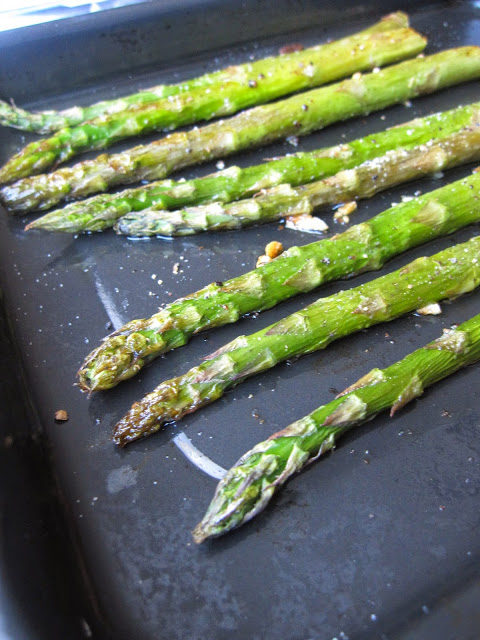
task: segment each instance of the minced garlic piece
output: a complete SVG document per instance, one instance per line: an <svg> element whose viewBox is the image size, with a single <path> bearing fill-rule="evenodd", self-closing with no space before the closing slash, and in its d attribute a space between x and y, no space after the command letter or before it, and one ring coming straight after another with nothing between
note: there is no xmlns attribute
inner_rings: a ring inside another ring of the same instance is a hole
<svg viewBox="0 0 480 640"><path fill-rule="evenodd" d="M417 310L418 315L440 315L442 312L440 305L437 303L431 303Z"/></svg>
<svg viewBox="0 0 480 640"><path fill-rule="evenodd" d="M265 255L262 255L258 257L256 263L256 268L260 267L272 261L272 259Z"/></svg>
<svg viewBox="0 0 480 640"><path fill-rule="evenodd" d="M357 204L355 201L351 201L344 204L337 209L333 217L336 222L344 223L345 224L349 222L349 216L354 213L357 209Z"/></svg>
<svg viewBox="0 0 480 640"><path fill-rule="evenodd" d="M321 218L307 214L298 214L300 215L288 216L285 224L286 228L300 231L311 232L324 232L328 230L328 226Z"/></svg>

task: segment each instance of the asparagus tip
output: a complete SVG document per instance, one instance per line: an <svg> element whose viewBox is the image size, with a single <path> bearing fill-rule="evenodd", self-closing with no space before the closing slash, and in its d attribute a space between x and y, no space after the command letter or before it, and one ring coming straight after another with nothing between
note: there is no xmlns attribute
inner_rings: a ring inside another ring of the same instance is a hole
<svg viewBox="0 0 480 640"><path fill-rule="evenodd" d="M200 544L204 542L209 536L209 535L205 530L203 526L203 521L202 521L193 529L192 534L193 539L196 544Z"/></svg>

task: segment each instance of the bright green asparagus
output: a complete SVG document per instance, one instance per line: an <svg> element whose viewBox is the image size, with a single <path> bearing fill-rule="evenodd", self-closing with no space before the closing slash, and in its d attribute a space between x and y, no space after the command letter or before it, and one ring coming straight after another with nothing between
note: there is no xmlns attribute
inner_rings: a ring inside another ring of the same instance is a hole
<svg viewBox="0 0 480 640"><path fill-rule="evenodd" d="M480 237L476 237L467 242L451 247L432 256L419 258L402 268L352 289L343 291L317 301L305 308L249 336L240 336L206 358L203 363L180 376L162 383L140 401L134 404L130 410L115 426L114 442L121 446L158 431L163 423L178 419L218 399L228 390L252 375L265 371L284 361L322 349L335 340L379 323L388 321L428 304L455 297L475 289L480 283ZM320 265L314 267L320 271Z"/></svg>
<svg viewBox="0 0 480 640"><path fill-rule="evenodd" d="M25 130L41 133L52 133L66 127L73 127L103 115L109 116L122 111L180 94L184 94L196 89L214 89L220 85L234 83L245 86L258 81L259 77L277 86L278 80L285 83L285 75L291 74L301 64L315 64L320 50L324 61L323 52L330 52L334 59L341 51L345 54L356 47L364 46L363 40L376 33L380 33L408 27L408 16L402 12L396 12L385 17L368 29L333 43L315 46L299 52L288 53L226 68L172 85L159 85L121 98L99 102L85 107L76 106L62 111L29 112L5 101L0 101L0 125L10 126ZM329 78L328 73L335 73L334 68L315 69L313 72L325 74L326 82ZM307 81L300 75L296 82L301 83ZM370 68L373 63L372 59L365 68ZM331 79L340 77L334 75Z"/></svg>
<svg viewBox="0 0 480 640"><path fill-rule="evenodd" d="M463 47L404 62L376 72L355 75L351 79L297 95L282 101L245 111L227 120L214 123L191 131L174 133L156 142L111 155L104 154L93 160L84 162L46 174L21 180L2 189L0 195L7 208L19 201L28 202L29 208L52 206L64 199L80 198L113 186L139 180L147 180L165 177L175 170L254 146L268 143L290 135L304 135L338 121L371 112L408 99L468 80L480 77L480 47Z"/></svg>
<svg viewBox="0 0 480 640"><path fill-rule="evenodd" d="M73 127L103 115L108 116L137 106L146 104L197 89L214 89L220 85L234 83L245 86L257 82L260 78L274 84L276 90L280 90L286 80L285 74L291 76L293 70L298 69L299 64L315 64L319 51L331 54L334 58L341 52L345 53L351 49L365 46L364 37L370 47L369 35L408 27L408 16L402 12L396 12L384 17L370 28L331 44L314 46L299 52L283 53L279 56L270 57L256 61L229 67L172 85L159 85L121 98L99 102L85 107L76 106L60 111L29 112L13 104L0 100L0 125L10 126L25 130L41 133L52 133L66 127ZM325 82L340 77L335 75L334 65L312 70L316 74L325 74ZM294 80L302 88L308 77L304 73ZM375 61L371 60L365 68L370 68ZM359 54L357 50L352 56ZM288 81L292 82L292 78L288 77Z"/></svg>
<svg viewBox="0 0 480 640"><path fill-rule="evenodd" d="M192 532L195 542L200 543L209 538L219 536L251 519L266 507L274 493L293 475L334 447L339 437L352 428L373 418L380 412L390 408L390 416L410 401L420 396L426 388L464 367L480 360L480 314L458 326L448 330L436 340L410 354L403 359L384 369L374 369L351 386L333 400L260 443L241 457L222 479L218 485L211 503L204 517Z"/></svg>
<svg viewBox="0 0 480 640"><path fill-rule="evenodd" d="M71 204L38 218L26 227L74 233L85 231L98 231L111 227L117 219L131 213L148 209L174 209L211 202L228 202L253 195L265 189L282 184L289 184L293 187L325 178L392 151L407 150L434 140L440 141L453 134L468 129L477 128L480 121L480 102L414 120L401 125L343 144L328 148L286 156L263 164L241 168L235 166L204 177L181 182L169 180L161 181L111 194L101 194L84 201ZM19 211L23 202L18 202Z"/></svg>
<svg viewBox="0 0 480 640"><path fill-rule="evenodd" d="M86 358L79 372L79 384L83 389L91 391L108 389L136 374L143 366L165 352L183 345L196 333L234 322L243 315L264 310L294 296L314 289L324 283L379 268L389 259L406 250L480 220L480 174L477 173L407 202L402 203L379 214L369 221L354 226L339 235L300 247L292 247L268 264L222 283L213 283L200 290L170 304L149 318L132 320L110 336Z"/></svg>
<svg viewBox="0 0 480 640"><path fill-rule="evenodd" d="M170 130L196 122L226 116L246 108L273 100L285 95L318 86L347 76L355 72L369 69L409 57L422 51L426 44L426 39L408 27L400 28L395 23L395 29L388 31L375 29L305 51L290 54L287 59L280 56L262 63L256 62L256 75L252 76L245 68L240 68L237 78L233 72L228 80L214 83L210 89L201 86L145 104L132 105L126 110L100 116L77 126L62 129L49 138L31 143L11 159L0 171L0 183L8 183L23 177L40 173L81 153L92 150L103 149L121 140L155 131Z"/></svg>
<svg viewBox="0 0 480 640"><path fill-rule="evenodd" d="M154 236L183 236L208 231L239 229L254 224L270 222L301 214L311 214L320 206L370 197L381 190L435 172L480 159L480 124L459 133L453 134L440 141L407 150L403 149L389 151L383 156L366 162L355 168L342 171L321 181L295 187L285 184L263 191L256 197L227 204L215 203L173 211L146 210L120 218L114 226L117 233L135 237Z"/></svg>

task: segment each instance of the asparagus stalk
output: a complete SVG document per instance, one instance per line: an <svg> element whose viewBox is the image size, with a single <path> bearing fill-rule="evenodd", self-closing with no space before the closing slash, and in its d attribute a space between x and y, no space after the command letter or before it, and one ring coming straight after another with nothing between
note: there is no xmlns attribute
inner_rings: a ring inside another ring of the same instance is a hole
<svg viewBox="0 0 480 640"><path fill-rule="evenodd" d="M221 397L225 391L252 375L265 371L283 361L322 349L335 340L379 323L388 321L423 306L448 298L453 298L472 290L480 284L480 264L478 259L480 248L480 237L475 237L468 242L451 247L432 256L419 258L401 269L373 280L353 289L343 291L317 301L305 308L249 336L240 336L206 358L204 362L180 376L162 383L140 401L134 404L130 410L115 426L114 443L123 446L132 441L158 431L163 423L178 419ZM321 265L313 267L319 270Z"/></svg>
<svg viewBox="0 0 480 640"><path fill-rule="evenodd" d="M351 79L297 95L282 101L245 111L232 118L186 132L178 132L148 145L144 145L111 156L104 154L93 160L81 162L70 168L59 169L52 173L24 179L3 188L0 195L7 207L16 202L28 203L29 208L53 206L65 198L75 199L106 190L110 187L138 180L148 180L165 177L174 170L216 158L257 145L265 144L289 135L304 135L338 121L371 112L399 102L480 76L480 47L464 47L445 51L426 57L407 61L376 72L355 75Z"/></svg>
<svg viewBox="0 0 480 640"><path fill-rule="evenodd" d="M380 412L390 408L390 416L407 403L421 395L425 389L462 368L480 360L480 314L459 326L448 330L440 337L383 370L377 368L372 370L329 403L319 408L257 445L241 457L222 479L218 485L211 503L204 517L192 532L195 542L200 543L209 538L221 535L251 519L266 507L274 493L293 475L335 446L339 437L352 428L373 418Z"/></svg>
<svg viewBox="0 0 480 640"><path fill-rule="evenodd" d="M439 141L466 128L477 127L479 120L480 102L419 119L343 144L310 152L303 152L242 169L235 166L204 177L182 182L165 180L111 194L100 194L85 201L68 205L62 209L54 210L30 223L27 227L74 233L85 231L100 231L112 226L116 220L130 213L151 209L173 209L217 201L225 203L243 197L251 196L262 190L285 183L294 187L316 180L320 180L392 151L407 150L434 140Z"/></svg>
<svg viewBox="0 0 480 640"><path fill-rule="evenodd" d="M81 153L95 149L103 149L120 140L161 130L169 130L203 120L222 117L252 106L273 100L284 95L320 85L347 76L353 72L387 64L421 52L426 44L425 39L410 28L396 29L391 31L363 34L325 45L312 51L290 55L290 64L282 64L282 58L265 66L265 72L246 82L233 79L215 85L210 89L194 88L189 91L108 115L104 115L75 127L62 129L49 138L31 143L11 159L0 171L0 183L5 183L44 171Z"/></svg>
<svg viewBox="0 0 480 640"><path fill-rule="evenodd" d="M149 209L120 218L114 226L117 233L135 237L159 235L164 236L183 236L208 231L239 229L254 224L271 222L292 215L309 214L322 205L339 203L343 201L370 197L376 193L394 185L461 164L480 159L480 125L445 138L439 142L410 149L393 150L378 158L366 162L355 168L342 171L326 179L294 188L288 184L283 184L265 191L256 197L223 205L219 203L187 208L179 211L163 211Z"/></svg>
<svg viewBox="0 0 480 640"><path fill-rule="evenodd" d="M87 356L78 374L80 388L91 391L108 389L133 376L146 364L167 351L186 344L193 334L234 322L243 315L264 310L303 292L311 291L323 283L379 268L389 259L406 250L480 220L480 204L478 197L480 186L480 174L476 173L462 180L386 210L366 222L353 226L341 234L300 247L292 247L268 264L222 283L213 283L200 290L172 303L149 318L133 320L105 339L102 344Z"/></svg>
<svg viewBox="0 0 480 640"><path fill-rule="evenodd" d="M290 92L288 82L294 81L293 91L304 88L306 82L324 83L337 78L339 57L348 53L352 57L361 55L360 68L369 68L375 64L374 60L367 60L365 48L351 52L359 47L371 48L371 35L408 27L408 16L402 12L396 12L386 16L368 29L330 44L318 45L301 51L263 59L254 62L233 66L172 85L159 85L121 98L99 102L85 107L76 106L62 111L29 112L13 104L0 100L0 124L38 133L51 133L67 127L73 127L101 116L108 116L163 99L201 89L213 89L226 83L246 87L262 78L262 93L259 97L264 98L265 85L272 86L272 90ZM292 74L297 72L299 64L308 65L315 65L317 60L323 65L324 59L328 61L328 66L312 67L311 71L317 76L312 79L304 74L298 74L293 80ZM352 71L346 70L345 76ZM335 61L331 66L332 57Z"/></svg>

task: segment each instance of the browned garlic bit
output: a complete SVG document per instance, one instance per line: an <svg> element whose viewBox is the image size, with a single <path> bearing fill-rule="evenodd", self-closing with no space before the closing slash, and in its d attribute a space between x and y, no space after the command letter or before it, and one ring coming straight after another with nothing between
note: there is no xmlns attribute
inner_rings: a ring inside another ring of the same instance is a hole
<svg viewBox="0 0 480 640"><path fill-rule="evenodd" d="M279 54L281 55L288 54L296 52L301 51L305 48L304 47L303 45L299 43L291 43L293 44L288 44L284 46L279 49Z"/></svg>
<svg viewBox="0 0 480 640"><path fill-rule="evenodd" d="M265 250L265 254L258 257L256 264L256 268L264 265L271 261L278 256L284 251L283 246L280 242L272 241L266 245Z"/></svg>
<svg viewBox="0 0 480 640"><path fill-rule="evenodd" d="M349 216L354 213L357 209L357 204L355 201L351 201L344 204L337 209L333 217L335 221L346 225L349 221Z"/></svg>
<svg viewBox="0 0 480 640"><path fill-rule="evenodd" d="M294 230L310 232L324 232L328 230L328 225L320 218L307 214L297 214L299 215L289 216L286 219L285 227Z"/></svg>
<svg viewBox="0 0 480 640"><path fill-rule="evenodd" d="M282 243L275 241L271 241L273 242L268 243L265 248L265 255L272 259L276 258L279 255L284 251Z"/></svg>
<svg viewBox="0 0 480 640"><path fill-rule="evenodd" d="M57 410L55 413L55 421L59 422L63 422L68 421L69 417L67 411L62 409L63 410Z"/></svg>

